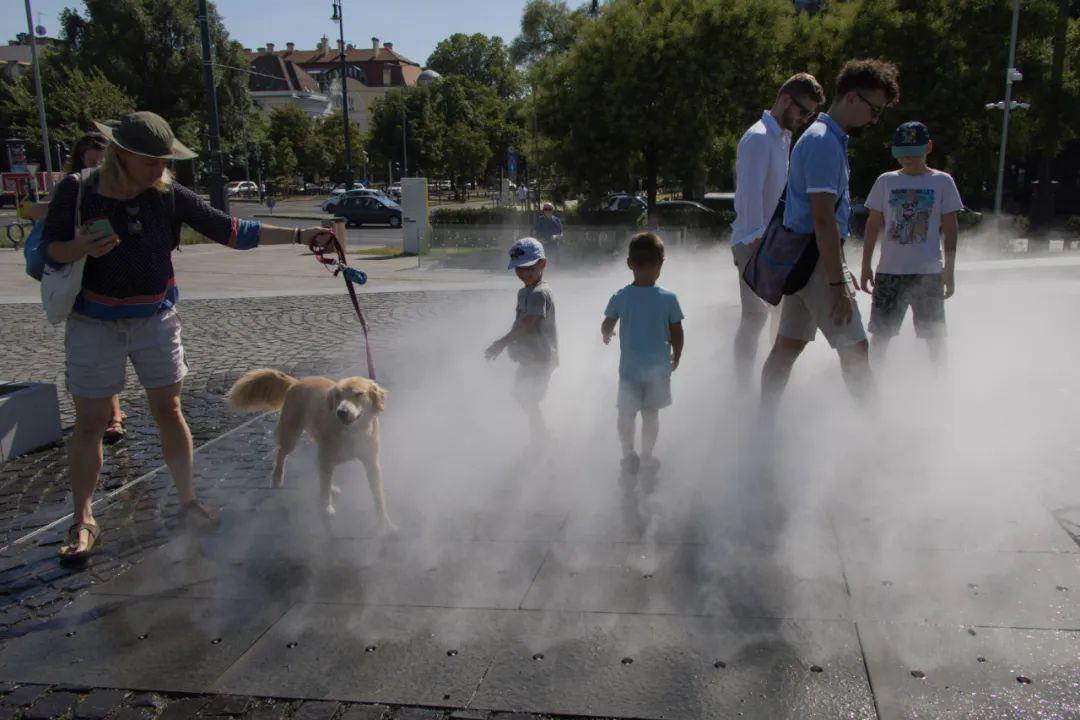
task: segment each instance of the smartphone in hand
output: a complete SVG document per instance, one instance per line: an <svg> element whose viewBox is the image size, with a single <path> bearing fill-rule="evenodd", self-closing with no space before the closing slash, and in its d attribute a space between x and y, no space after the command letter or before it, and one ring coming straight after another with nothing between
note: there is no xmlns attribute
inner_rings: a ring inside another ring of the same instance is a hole
<svg viewBox="0 0 1080 720"><path fill-rule="evenodd" d="M91 221L88 226L91 233L96 234L114 235L116 234L108 218L98 218L98 219Z"/></svg>

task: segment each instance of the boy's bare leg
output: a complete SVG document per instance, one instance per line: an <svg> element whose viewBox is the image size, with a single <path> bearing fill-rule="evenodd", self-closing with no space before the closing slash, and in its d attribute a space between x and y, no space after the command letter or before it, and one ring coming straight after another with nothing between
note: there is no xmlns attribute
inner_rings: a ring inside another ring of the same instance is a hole
<svg viewBox="0 0 1080 720"><path fill-rule="evenodd" d="M654 453L654 449L658 438L659 428L659 410L642 410L642 459L651 459Z"/></svg>
<svg viewBox="0 0 1080 720"><path fill-rule="evenodd" d="M622 448L622 453L624 458L630 457L634 451L634 438L636 426L636 411L624 408L618 408L617 428L619 437Z"/></svg>
<svg viewBox="0 0 1080 720"><path fill-rule="evenodd" d="M946 364L946 339L944 335L936 335L927 338L930 355L932 361L939 369L943 369Z"/></svg>

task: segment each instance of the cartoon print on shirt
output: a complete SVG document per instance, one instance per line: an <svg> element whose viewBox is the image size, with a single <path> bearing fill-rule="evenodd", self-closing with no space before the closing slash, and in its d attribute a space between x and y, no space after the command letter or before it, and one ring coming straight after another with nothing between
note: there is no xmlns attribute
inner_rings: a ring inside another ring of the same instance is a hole
<svg viewBox="0 0 1080 720"><path fill-rule="evenodd" d="M925 243L927 239L929 223L934 204L935 193L934 189L896 189L891 191L889 204L893 222L889 239L902 245Z"/></svg>

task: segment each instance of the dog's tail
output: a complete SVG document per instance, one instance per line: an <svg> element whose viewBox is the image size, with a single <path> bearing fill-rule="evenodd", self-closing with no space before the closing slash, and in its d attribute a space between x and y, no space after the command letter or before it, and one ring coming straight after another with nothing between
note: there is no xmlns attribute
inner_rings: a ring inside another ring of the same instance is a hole
<svg viewBox="0 0 1080 720"><path fill-rule="evenodd" d="M230 408L237 411L281 410L287 392L297 381L292 377L275 369L260 369L248 372L236 382L226 395L226 402Z"/></svg>

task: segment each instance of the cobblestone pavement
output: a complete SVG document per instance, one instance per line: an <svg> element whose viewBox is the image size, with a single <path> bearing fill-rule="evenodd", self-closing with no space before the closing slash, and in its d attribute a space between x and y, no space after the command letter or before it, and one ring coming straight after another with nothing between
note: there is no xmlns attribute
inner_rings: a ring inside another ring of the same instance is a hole
<svg viewBox="0 0 1080 720"><path fill-rule="evenodd" d="M71 512L64 447L44 448L0 466L0 553L0 642L28 623L49 618L71 603L78 594L120 575L170 538L168 517L175 508L168 472L160 471L160 454L144 398L129 366L129 383L120 400L128 416L128 437L119 445L106 449L98 497L146 474L150 478L118 496L98 514L107 532L92 563L82 570L59 567L54 557L63 527L18 546L12 541ZM316 374L336 375L358 370L363 354L352 309L340 296L321 297L188 301L182 305L187 356L192 371L184 386L183 403L197 449L251 419L228 413L220 398L238 376L253 367L273 366L295 375ZM27 720L68 717L90 720L146 720L157 717L173 720L195 717L239 717L255 720L423 720L540 717L359 704L222 696L180 696L115 689L0 683L0 720L20 718ZM0 305L0 380L56 382L65 428L73 423L73 408L63 386L63 328L49 326L37 304ZM364 296L377 357L385 369L394 366L388 345L395 329L406 321L433 316L446 297L434 292ZM233 466L245 478L264 461L256 459ZM269 424L255 418L252 435L265 439ZM215 464L215 479L228 488L228 473ZM202 482L211 503L219 501L213 484ZM240 445L252 441L241 434L233 436Z"/></svg>

